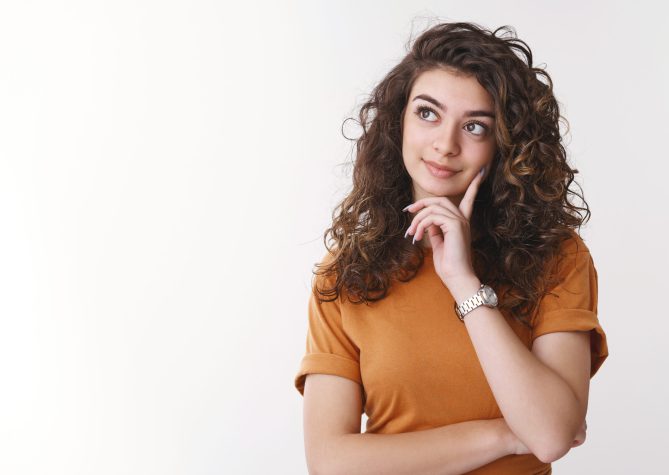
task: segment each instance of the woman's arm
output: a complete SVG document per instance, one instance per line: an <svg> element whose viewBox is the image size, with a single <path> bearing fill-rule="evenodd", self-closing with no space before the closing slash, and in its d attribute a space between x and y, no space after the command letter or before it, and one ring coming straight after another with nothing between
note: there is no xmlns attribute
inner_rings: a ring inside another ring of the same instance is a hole
<svg viewBox="0 0 669 475"><path fill-rule="evenodd" d="M535 342L532 352L524 345L497 309L482 306L477 308L465 317L464 322L484 373L506 422L514 434L541 460L549 463L562 457L569 451L576 436L584 421L587 410L590 368L590 341L588 332L563 332L541 336ZM465 280L451 282L449 288L456 302L461 302L475 294L481 283L475 276Z"/></svg>
<svg viewBox="0 0 669 475"><path fill-rule="evenodd" d="M323 471L316 471L317 474L375 474L412 475L427 474L452 475L465 473L487 464L499 458L510 454L505 433L510 432L503 419L499 419L469 421L427 430L397 434L346 434L334 437L330 441L331 456L325 464Z"/></svg>
<svg viewBox="0 0 669 475"><path fill-rule="evenodd" d="M517 439L509 429L504 419L478 420L464 422L427 430L397 434L360 434L362 396L360 385L352 380L337 376L322 374L311 374L306 377L304 392L304 432L307 463L310 474L323 475L387 474L432 475L462 474L487 464L501 457L514 453Z"/></svg>
<svg viewBox="0 0 669 475"><path fill-rule="evenodd" d="M500 410L513 433L543 462L553 462L569 451L587 412L589 381L591 372L590 341L588 331L560 331L538 336L531 352L518 337L498 309L480 306L465 316L464 322L482 368ZM433 251L435 270L458 304L473 296L479 289L481 283L474 272L471 255L470 223L475 198L484 173L483 169L472 180L458 205L446 197L429 197L420 199L403 209L416 214L406 232L419 241L427 234ZM577 290L591 285L583 280L583 271L589 272L589 262L582 260L581 267L568 275L562 285L570 281ZM569 295L576 294L575 304L583 306L588 296L572 290L563 294L568 301L573 300Z"/></svg>

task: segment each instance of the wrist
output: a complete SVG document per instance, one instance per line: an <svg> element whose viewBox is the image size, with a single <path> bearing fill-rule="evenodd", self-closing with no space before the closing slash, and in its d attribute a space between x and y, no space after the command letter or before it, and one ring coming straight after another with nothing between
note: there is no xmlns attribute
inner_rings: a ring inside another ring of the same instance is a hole
<svg viewBox="0 0 669 475"><path fill-rule="evenodd" d="M498 437L498 442L502 448L505 455L516 454L516 438L515 434L511 431L506 422L504 418L495 419L496 423L495 429Z"/></svg>
<svg viewBox="0 0 669 475"><path fill-rule="evenodd" d="M481 286L481 282L476 275L472 274L456 279L450 280L447 285L448 288L455 301L458 305L474 295L475 295Z"/></svg>

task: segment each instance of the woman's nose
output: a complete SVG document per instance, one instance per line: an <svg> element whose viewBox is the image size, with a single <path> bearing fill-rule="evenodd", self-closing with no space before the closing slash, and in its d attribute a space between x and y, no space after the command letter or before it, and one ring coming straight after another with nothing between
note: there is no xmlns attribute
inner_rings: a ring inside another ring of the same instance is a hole
<svg viewBox="0 0 669 475"><path fill-rule="evenodd" d="M441 129L439 134L435 139L433 143L433 148L439 153L443 155L457 155L460 151L458 139L458 130L453 126L448 126Z"/></svg>

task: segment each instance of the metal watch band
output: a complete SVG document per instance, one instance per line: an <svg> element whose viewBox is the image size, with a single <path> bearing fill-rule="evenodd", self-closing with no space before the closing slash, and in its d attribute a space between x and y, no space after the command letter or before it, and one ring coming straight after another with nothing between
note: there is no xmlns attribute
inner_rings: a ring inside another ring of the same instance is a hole
<svg viewBox="0 0 669 475"><path fill-rule="evenodd" d="M466 300L462 304L458 305L456 301L455 306L455 311L458 317L462 321L464 321L464 318L468 313L482 305L484 305L484 302L479 292L486 285L482 283L476 294Z"/></svg>

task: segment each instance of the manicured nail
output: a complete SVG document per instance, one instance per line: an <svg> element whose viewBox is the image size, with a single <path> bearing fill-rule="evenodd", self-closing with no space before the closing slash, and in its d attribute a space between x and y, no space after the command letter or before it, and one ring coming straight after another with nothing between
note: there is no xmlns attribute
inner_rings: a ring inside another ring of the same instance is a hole
<svg viewBox="0 0 669 475"><path fill-rule="evenodd" d="M482 167L480 171L480 174L482 177L485 171L485 167Z"/></svg>
<svg viewBox="0 0 669 475"><path fill-rule="evenodd" d="M415 235L412 242L412 244L415 244L416 239Z"/></svg>
<svg viewBox="0 0 669 475"><path fill-rule="evenodd" d="M408 208L414 203L407 205L406 207L402 209L403 212L408 210Z"/></svg>
<svg viewBox="0 0 669 475"><path fill-rule="evenodd" d="M405 233L404 238L406 238L409 232L410 228L408 228Z"/></svg>

